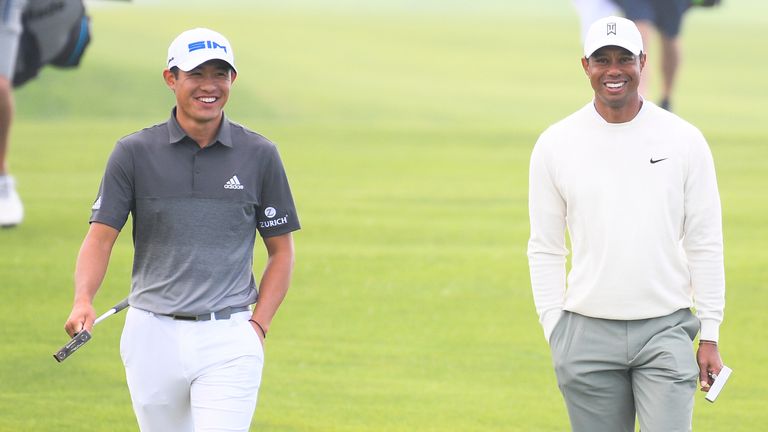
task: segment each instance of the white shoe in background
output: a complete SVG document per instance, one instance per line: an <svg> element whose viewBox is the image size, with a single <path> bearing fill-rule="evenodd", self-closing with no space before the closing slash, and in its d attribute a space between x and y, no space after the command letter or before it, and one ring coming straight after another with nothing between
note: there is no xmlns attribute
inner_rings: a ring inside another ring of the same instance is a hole
<svg viewBox="0 0 768 432"><path fill-rule="evenodd" d="M20 199L15 189L15 180L9 175L2 175L0 178L0 227L6 228L20 224L23 219L23 207Z"/></svg>

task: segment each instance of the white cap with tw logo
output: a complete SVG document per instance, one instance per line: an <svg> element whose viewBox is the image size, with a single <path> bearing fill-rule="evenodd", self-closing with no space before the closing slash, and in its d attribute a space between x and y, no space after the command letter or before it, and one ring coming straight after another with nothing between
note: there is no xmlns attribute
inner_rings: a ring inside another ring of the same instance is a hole
<svg viewBox="0 0 768 432"><path fill-rule="evenodd" d="M637 27L632 21L625 18L613 16L609 16L600 19L594 22L590 27L587 33L584 44L584 56L588 58L596 51L601 48L607 46L618 46L626 49L635 55L639 55L643 50L643 44L641 35Z"/></svg>
<svg viewBox="0 0 768 432"><path fill-rule="evenodd" d="M187 72L207 61L217 59L225 61L236 71L232 47L228 40L222 35L212 30L204 28L196 28L184 32L177 36L170 45L168 49L168 68L177 67L183 71Z"/></svg>

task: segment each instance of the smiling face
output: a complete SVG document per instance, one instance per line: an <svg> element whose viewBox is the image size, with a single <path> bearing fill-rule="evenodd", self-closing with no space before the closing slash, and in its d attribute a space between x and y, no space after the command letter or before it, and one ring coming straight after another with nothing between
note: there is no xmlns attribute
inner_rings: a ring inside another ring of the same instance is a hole
<svg viewBox="0 0 768 432"><path fill-rule="evenodd" d="M168 87L174 91L176 98L176 119L185 131L189 128L203 128L211 126L217 128L223 114L223 109L227 102L232 84L236 78L236 74L228 63L220 60L211 60L196 67L187 72L178 69L173 72L166 69L164 73L164 78Z"/></svg>
<svg viewBox="0 0 768 432"><path fill-rule="evenodd" d="M641 104L641 100L638 90L641 72L644 67L646 58L644 53L636 55L623 48L615 46L606 46L597 50L588 58L582 58L582 65L590 81L595 94L595 106L598 112L609 122L623 122L631 120L639 111Z"/></svg>

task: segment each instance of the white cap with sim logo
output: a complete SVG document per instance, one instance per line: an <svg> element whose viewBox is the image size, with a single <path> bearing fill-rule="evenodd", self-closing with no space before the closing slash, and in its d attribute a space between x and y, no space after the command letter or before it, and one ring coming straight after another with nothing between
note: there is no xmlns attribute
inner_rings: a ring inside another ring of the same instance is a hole
<svg viewBox="0 0 768 432"><path fill-rule="evenodd" d="M177 67L183 71L187 72L207 61L217 59L225 61L236 71L232 46L224 36L212 30L204 28L195 28L184 32L177 36L170 45L168 49L168 55L167 68Z"/></svg>

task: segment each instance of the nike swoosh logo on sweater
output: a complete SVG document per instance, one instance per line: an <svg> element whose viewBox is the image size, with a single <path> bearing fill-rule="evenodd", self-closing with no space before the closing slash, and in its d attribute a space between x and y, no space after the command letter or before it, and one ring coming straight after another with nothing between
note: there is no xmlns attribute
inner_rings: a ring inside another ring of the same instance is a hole
<svg viewBox="0 0 768 432"><path fill-rule="evenodd" d="M668 159L669 158L665 158L654 160L651 156L650 161L650 163L653 164L663 161Z"/></svg>

